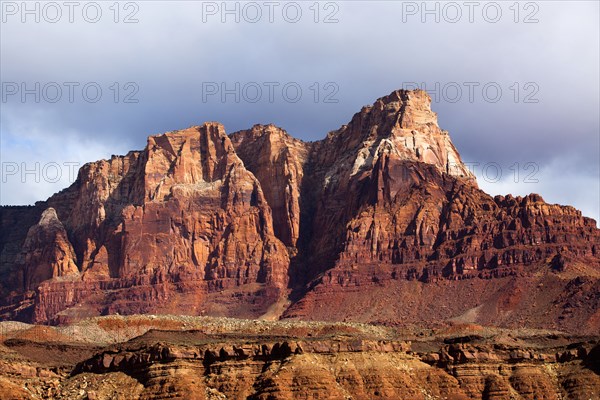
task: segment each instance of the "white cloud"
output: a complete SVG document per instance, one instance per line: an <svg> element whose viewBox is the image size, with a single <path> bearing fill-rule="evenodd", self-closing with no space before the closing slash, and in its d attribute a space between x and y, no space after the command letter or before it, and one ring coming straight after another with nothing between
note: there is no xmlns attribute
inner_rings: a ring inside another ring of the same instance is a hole
<svg viewBox="0 0 600 400"><path fill-rule="evenodd" d="M79 168L88 162L110 157L113 153L124 153L126 149L113 143L106 144L102 142L102 138L87 138L75 132L65 133L51 132L30 126L26 133L18 130L13 134L3 132L0 145L1 172L0 183L0 204L4 205L11 204L16 205L33 204L37 201L44 200L53 194L69 186L75 181Z"/></svg>

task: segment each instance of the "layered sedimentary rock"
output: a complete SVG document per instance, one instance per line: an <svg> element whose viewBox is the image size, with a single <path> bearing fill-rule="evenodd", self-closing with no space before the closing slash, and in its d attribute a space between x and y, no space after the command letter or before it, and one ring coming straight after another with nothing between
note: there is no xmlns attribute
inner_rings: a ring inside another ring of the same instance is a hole
<svg viewBox="0 0 600 400"><path fill-rule="evenodd" d="M274 125L258 125L227 137L221 124L213 123L149 137L146 149L84 165L74 185L31 208L1 208L0 258L3 277L0 313L3 317L42 322L61 322L98 314L147 312L342 320L433 326L454 321L485 323L490 325L547 327L592 332L600 329L600 232L593 221L571 207L547 204L540 195L491 197L480 190L445 131L439 127L426 92L398 90L355 113L350 122L317 142L305 144ZM52 224L38 224L40 217Z"/></svg>
<svg viewBox="0 0 600 400"><path fill-rule="evenodd" d="M309 248L311 272L315 275L331 268L348 245L347 238L356 228L347 225L363 217L362 213L368 208L383 207L393 201L397 195L407 195L416 182L427 184L433 172L450 180L473 186L477 185L474 178L463 163L451 142L447 132L438 127L435 114L430 109L430 99L424 91L409 92L398 91L376 101L372 106L365 107L353 117L349 124L329 133L325 139L315 144L311 153L310 166L312 177L314 210L311 214L310 228L312 239ZM399 215L394 218L408 224L414 215ZM420 199L414 199L412 206L415 210L421 207ZM368 249L377 261L377 249ZM374 237L361 232L367 240ZM374 236L375 244L380 239Z"/></svg>
<svg viewBox="0 0 600 400"><path fill-rule="evenodd" d="M595 332L599 329L600 285L599 263L600 237L594 220L583 217L575 208L548 204L537 194L522 197L500 196L493 198L478 189L472 177L457 156L447 156L448 163L440 163L439 155L425 160L418 158L422 151L410 152L410 143L398 145L398 132L405 134L403 123L423 131L430 129L436 132L428 142L434 154L453 154L453 146L435 146L444 135L427 112L421 110L428 101L418 100L417 112L408 112L414 99L410 92L387 96L355 116L349 125L331 134L320 144L333 153L315 150L315 156L324 159L314 164L327 166L327 160L338 160L346 155L347 161L334 162L319 175L319 203L313 222L312 266L320 267L322 274L312 281L305 295L285 312L284 316L320 320L338 319L426 325L450 319L517 327L529 325ZM356 150L363 143L372 143L372 160ZM342 138L361 137L352 148L343 148ZM397 117L395 109L410 116Z"/></svg>
<svg viewBox="0 0 600 400"><path fill-rule="evenodd" d="M287 285L287 267L289 260L286 248L274 235L272 217L258 180L242 165L221 125L209 122L202 126L150 137L146 150L85 165L74 185L37 206L55 208L59 217L49 208L42 215L52 215L52 223L62 227L60 218L69 232L72 243L63 235L48 244L38 237L41 224L31 229L17 263L26 263L23 272L26 286L19 288L34 297L33 321L48 321L67 307L78 305L91 314L118 312L148 312L154 310L200 313L211 293L240 289L238 294L230 292L222 300L222 309L213 309L213 313L239 313L228 308L229 301L233 308L242 309L249 302L255 304L246 312L259 312L280 295ZM58 245L67 248L75 250L78 268L74 268L72 251L68 255L70 263L68 272L81 275L77 281L62 282L54 279L57 275L46 275L41 280L32 270L34 263L41 270L61 269L60 261L43 249Z"/></svg>
<svg viewBox="0 0 600 400"><path fill-rule="evenodd" d="M90 372L97 374L122 373L136 377L145 386L139 398L161 398L166 391L176 398L212 398L220 395L224 398L281 399L307 398L320 399L344 398L359 399L508 399L514 398L573 399L589 399L599 395L600 377L591 369L585 368L591 359L589 352L599 352L592 343L580 344L572 349L551 349L535 350L510 346L495 348L489 344L471 345L445 345L437 352L413 353L410 344L391 341L372 341L356 338L350 339L335 338L326 340L302 340L275 342L267 340L253 344L243 344L228 342L194 346L176 346L160 343L145 347L136 346L113 351L109 350L79 364L74 370L75 374Z"/></svg>
<svg viewBox="0 0 600 400"><path fill-rule="evenodd" d="M535 330L512 331L468 325L445 331L420 330L401 333L392 328L348 323L310 323L302 321L255 321L199 317L153 316L117 316L85 320L72 326L46 327L0 323L0 370L0 394L3 399L93 399L97 400L172 399L375 399L495 399L564 399L583 400L596 399L600 394L600 345L597 337L572 336Z"/></svg>

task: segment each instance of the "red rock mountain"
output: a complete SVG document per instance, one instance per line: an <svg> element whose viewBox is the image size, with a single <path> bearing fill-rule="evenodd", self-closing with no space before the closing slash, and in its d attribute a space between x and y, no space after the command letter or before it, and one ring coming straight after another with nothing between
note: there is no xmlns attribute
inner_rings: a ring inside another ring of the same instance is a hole
<svg viewBox="0 0 600 400"><path fill-rule="evenodd" d="M539 195L491 197L478 189L475 179L462 162L446 131L440 129L426 92L400 90L380 99L353 116L351 121L319 142L307 143L293 138L280 128L260 125L227 136L222 125L213 122L148 138L146 149L84 165L74 185L31 207L1 207L0 212L0 315L4 318L46 323L59 323L102 314L163 313L246 317L348 320L389 324L433 326L454 321L512 327L556 328L576 332L597 332L600 328L600 233L595 222L571 207L547 204Z"/></svg>

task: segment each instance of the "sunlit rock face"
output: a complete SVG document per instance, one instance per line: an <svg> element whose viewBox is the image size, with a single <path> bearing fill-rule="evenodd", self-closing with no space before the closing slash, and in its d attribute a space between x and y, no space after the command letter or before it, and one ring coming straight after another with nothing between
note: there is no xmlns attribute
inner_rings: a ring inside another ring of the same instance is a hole
<svg viewBox="0 0 600 400"><path fill-rule="evenodd" d="M169 313L248 317L349 320L430 326L456 319L502 326L528 326L590 331L600 328L599 232L594 223L572 207L546 204L540 195L492 197L481 191L430 107L431 100L425 92L400 90L382 98L354 115L349 123L316 142L302 142L275 125L260 125L227 135L222 125L214 122L149 137L145 149L83 165L75 184L34 207L5 207L0 210L0 268L5 278L1 285L1 317L41 322L63 322L97 314Z"/></svg>

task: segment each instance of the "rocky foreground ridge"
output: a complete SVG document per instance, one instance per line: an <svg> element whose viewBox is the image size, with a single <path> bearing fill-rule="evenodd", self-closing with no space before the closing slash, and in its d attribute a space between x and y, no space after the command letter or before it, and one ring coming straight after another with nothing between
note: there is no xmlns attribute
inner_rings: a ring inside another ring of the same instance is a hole
<svg viewBox="0 0 600 400"><path fill-rule="evenodd" d="M281 318L370 322L391 325L433 327L453 323L474 323L504 327L546 328L581 333L600 332L600 233L594 221L572 207L546 204L540 195L491 197L478 189L476 181L461 160L447 133L439 127L426 92L401 90L379 99L353 116L350 122L316 142L302 142L274 125L260 125L227 135L222 125L214 122L149 137L146 149L83 165L75 184L32 207L0 207L0 318L39 323L66 323L93 316L111 314L165 313L274 319Z"/></svg>
<svg viewBox="0 0 600 400"><path fill-rule="evenodd" d="M394 328L352 323L331 323L296 321L260 321L205 317L145 316L112 316L87 319L72 325L56 327L0 322L0 399L148 400L153 399L357 399L463 400L470 399L501 400L548 399L590 400L600 397L600 343L598 337L567 335L557 332L526 329L508 330L470 325L462 325L440 330L401 330Z"/></svg>

